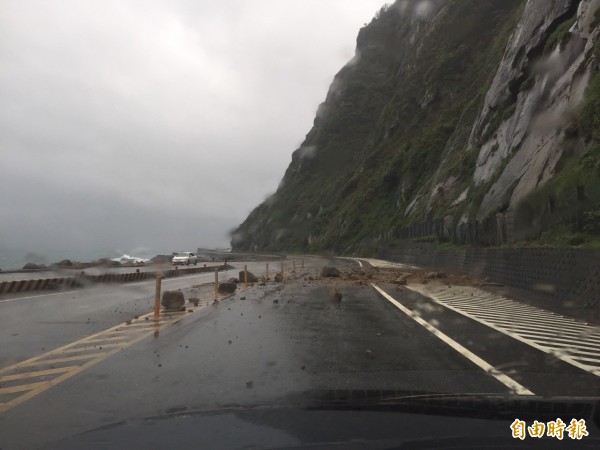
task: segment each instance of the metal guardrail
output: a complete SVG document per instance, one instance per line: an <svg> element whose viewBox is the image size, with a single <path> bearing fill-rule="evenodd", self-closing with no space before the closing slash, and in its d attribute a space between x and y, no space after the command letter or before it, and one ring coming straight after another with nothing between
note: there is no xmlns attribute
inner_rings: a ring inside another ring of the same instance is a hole
<svg viewBox="0 0 600 450"><path fill-rule="evenodd" d="M257 259L262 260L276 260L287 259L287 255L282 254L268 253L239 253L235 252L219 253L215 252L211 253L200 253L198 254L203 254L210 257L216 258L217 260L230 261L252 261Z"/></svg>

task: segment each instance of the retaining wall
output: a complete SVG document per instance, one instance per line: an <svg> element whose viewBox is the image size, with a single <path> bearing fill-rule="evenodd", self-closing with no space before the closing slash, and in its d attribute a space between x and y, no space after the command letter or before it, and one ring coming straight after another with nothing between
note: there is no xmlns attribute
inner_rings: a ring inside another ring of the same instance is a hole
<svg viewBox="0 0 600 450"><path fill-rule="evenodd" d="M155 278L158 273L165 278L169 278L187 274L207 272L214 272L216 267L219 271L229 268L225 264L220 266L200 267L167 270L154 272L112 273L90 276L84 274L71 277L26 280L8 281L0 282L0 294L16 293L32 291L47 290L53 290L63 288L71 288L80 287L95 283L123 283Z"/></svg>
<svg viewBox="0 0 600 450"><path fill-rule="evenodd" d="M592 304L600 299L600 253L595 250L526 248L521 249L473 248L445 250L438 250L427 246L382 249L379 255L382 259L428 267L460 271L486 277L496 282L520 289L539 292L554 298Z"/></svg>

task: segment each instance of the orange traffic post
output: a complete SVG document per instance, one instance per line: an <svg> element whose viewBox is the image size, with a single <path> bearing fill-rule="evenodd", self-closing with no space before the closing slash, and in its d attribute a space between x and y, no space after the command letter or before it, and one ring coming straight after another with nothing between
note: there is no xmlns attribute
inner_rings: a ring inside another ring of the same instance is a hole
<svg viewBox="0 0 600 450"><path fill-rule="evenodd" d="M247 288L248 284L248 276L247 265L245 265L244 268L244 287Z"/></svg>
<svg viewBox="0 0 600 450"><path fill-rule="evenodd" d="M215 301L218 297L219 278L218 276L218 269L216 266L215 271L215 282L214 289Z"/></svg>
<svg viewBox="0 0 600 450"><path fill-rule="evenodd" d="M160 306L161 284L161 278L162 278L160 274L157 274L156 277L155 297L154 308L154 320L158 320L160 312Z"/></svg>

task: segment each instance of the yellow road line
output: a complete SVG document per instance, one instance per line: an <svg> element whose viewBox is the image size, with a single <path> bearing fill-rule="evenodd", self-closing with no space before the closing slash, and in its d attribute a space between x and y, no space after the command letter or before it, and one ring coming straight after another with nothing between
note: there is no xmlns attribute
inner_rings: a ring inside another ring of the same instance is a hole
<svg viewBox="0 0 600 450"><path fill-rule="evenodd" d="M92 340L84 339L80 342L87 344L98 343L113 341L118 341L125 340L129 337L126 335L119 335L121 336L116 336L101 338L94 339Z"/></svg>
<svg viewBox="0 0 600 450"><path fill-rule="evenodd" d="M125 343L114 343L112 344L105 344L103 345L99 344L91 346L79 346L68 349L61 351L61 354L66 354L82 352L89 352L101 350L108 348L115 348L120 347Z"/></svg>
<svg viewBox="0 0 600 450"><path fill-rule="evenodd" d="M0 395L4 395L7 394L33 390L45 386L50 382L46 381L44 382L31 383L27 384L14 386L2 388L0 388Z"/></svg>
<svg viewBox="0 0 600 450"><path fill-rule="evenodd" d="M83 355L78 355L69 357L49 359L40 359L35 361L29 362L25 362L20 366L27 367L38 365L51 364L83 360L97 357L100 353L95 354Z"/></svg>
<svg viewBox="0 0 600 450"><path fill-rule="evenodd" d="M23 394L9 401L0 402L0 414L36 396L52 387L130 346L135 344L165 327L180 322L189 314L189 310L194 311L208 307L203 305L198 307L190 307L183 311L163 313L158 321L146 319L154 316L152 312L129 322L120 324L100 332L63 346L46 353L0 369L0 381L12 381L31 378L39 376L48 376L59 375L52 379L44 382L26 384L4 388L0 388L0 395L12 394L22 392ZM23 368L48 365L58 363L74 363L65 367L18 373ZM82 355L64 356L79 352L89 352Z"/></svg>
<svg viewBox="0 0 600 450"><path fill-rule="evenodd" d="M144 321L144 323L138 323L124 324L122 329L133 329L138 327L153 326L161 326L165 324L170 322L170 320L162 320L164 321L160 321L157 323L149 321Z"/></svg>
<svg viewBox="0 0 600 450"><path fill-rule="evenodd" d="M103 355L96 358L81 366L78 366L76 369L66 373L65 374L47 382L39 387L30 391L25 394L18 397L11 401L4 403L0 408L0 413L4 412L36 396L50 388L88 368L102 361L121 349L113 349L112 351L104 353ZM131 345L143 339L146 336L142 336L129 344Z"/></svg>
<svg viewBox="0 0 600 450"><path fill-rule="evenodd" d="M73 367L64 367L58 368L36 371L32 372L25 372L11 375L7 375L0 377L0 383L8 381L38 377L50 375L59 373L66 372L73 369Z"/></svg>

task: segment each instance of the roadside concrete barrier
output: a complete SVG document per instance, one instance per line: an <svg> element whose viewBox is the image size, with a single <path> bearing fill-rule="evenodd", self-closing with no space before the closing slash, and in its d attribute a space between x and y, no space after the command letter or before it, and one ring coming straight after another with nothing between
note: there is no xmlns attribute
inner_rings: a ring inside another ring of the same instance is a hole
<svg viewBox="0 0 600 450"><path fill-rule="evenodd" d="M27 292L33 291L54 290L65 288L72 288L81 287L85 285L99 283L124 283L149 279L154 279L158 273L164 278L169 278L197 273L205 273L212 272L216 270L224 270L232 267L225 265L176 269L153 272L109 273L91 276L83 274L79 274L73 277L53 278L8 281L0 282L0 295Z"/></svg>

